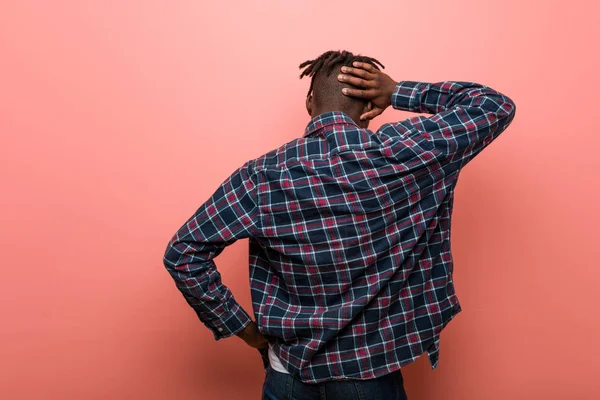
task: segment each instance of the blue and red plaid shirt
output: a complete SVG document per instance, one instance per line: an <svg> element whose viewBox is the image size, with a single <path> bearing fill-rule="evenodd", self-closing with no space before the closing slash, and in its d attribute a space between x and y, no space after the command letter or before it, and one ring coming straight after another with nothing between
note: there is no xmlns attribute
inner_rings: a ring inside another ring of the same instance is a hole
<svg viewBox="0 0 600 400"><path fill-rule="evenodd" d="M352 119L342 112L327 112L311 120L303 136L247 163L232 174L169 241L163 262L186 300L217 340L237 334L252 321L248 313L240 307L229 289L221 281L213 259L235 240L249 238L251 295L254 315L259 331L266 335L287 372L307 383L344 379L371 379L393 372L427 352L433 369L438 365L440 332L461 309L453 285L450 228L454 189L461 169L507 127L514 117L515 104L507 97L489 87L467 82L426 83L405 81L398 84L392 97L393 108L429 114L382 125L377 132L359 128Z"/></svg>

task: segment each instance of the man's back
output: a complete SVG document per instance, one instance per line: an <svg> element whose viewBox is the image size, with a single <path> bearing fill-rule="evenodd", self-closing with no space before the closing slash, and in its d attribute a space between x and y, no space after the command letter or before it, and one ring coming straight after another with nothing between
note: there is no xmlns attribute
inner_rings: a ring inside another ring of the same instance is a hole
<svg viewBox="0 0 600 400"><path fill-rule="evenodd" d="M259 329L276 340L274 348L287 370L314 370L315 375L305 376L312 380L322 373L335 376L370 378L390 372L389 367L411 361L435 343L435 333L460 309L452 287L449 242L450 205L458 171L446 171L434 155L414 143L409 147L397 136L387 136L385 130L376 133L358 128L350 118L341 113L327 113L311 123L304 138L296 140L256 161L259 209L265 235L251 238L252 279L261 282L252 286L252 297L260 307L255 312ZM369 366L371 357L380 359L376 365Z"/></svg>
<svg viewBox="0 0 600 400"><path fill-rule="evenodd" d="M304 136L244 165L226 181L172 241L164 259L171 270L201 302L188 297L201 318L215 333L215 338L226 337L249 319L220 281L216 271L200 285L182 273L192 265L210 267L211 260L226 245L239 238L250 237L250 275L253 309L259 331L267 336L274 351L287 371L307 383L348 378L369 379L389 374L428 351L433 368L437 365L440 331L461 310L452 284L452 259L450 249L450 221L454 189L460 169L505 129L514 116L514 103L496 91L480 85L463 82L422 83L401 81L394 90L391 104L398 109L436 114L430 118L420 117L382 126L376 133L360 127L343 112L327 112L310 121Z"/></svg>

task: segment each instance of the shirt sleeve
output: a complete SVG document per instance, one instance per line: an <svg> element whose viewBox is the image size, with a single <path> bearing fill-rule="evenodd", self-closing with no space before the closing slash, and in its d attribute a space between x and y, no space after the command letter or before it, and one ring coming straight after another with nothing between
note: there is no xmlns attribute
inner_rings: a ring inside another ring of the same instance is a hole
<svg viewBox="0 0 600 400"><path fill-rule="evenodd" d="M229 288L222 283L220 274L217 270L213 259L221 253L225 247L240 239L256 235L260 227L256 190L255 175L252 162L248 162L229 177L216 191L185 223L175 234L169 242L164 257L164 265L188 303L194 310L199 318L213 333L216 340L234 335L245 328L252 321L248 313L235 300Z"/></svg>
<svg viewBox="0 0 600 400"><path fill-rule="evenodd" d="M434 83L403 81L397 85L392 96L392 106L396 109L415 112L435 114L429 117L417 116L397 123L385 124L381 129L386 136L397 136L409 138L438 154L448 162L460 169L470 161L505 130L514 118L516 107L511 99L489 87L474 83L449 81Z"/></svg>

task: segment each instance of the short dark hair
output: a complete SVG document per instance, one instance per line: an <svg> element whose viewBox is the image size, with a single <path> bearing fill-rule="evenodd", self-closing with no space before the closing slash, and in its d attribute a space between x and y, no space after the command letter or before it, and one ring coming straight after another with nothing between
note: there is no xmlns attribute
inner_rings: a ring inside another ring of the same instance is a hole
<svg viewBox="0 0 600 400"><path fill-rule="evenodd" d="M354 54L345 50L343 51L328 51L313 60L308 60L299 65L299 69L305 68L301 73L300 78L307 76L311 76L311 84L307 96L311 94L316 76L321 74L325 74L325 76L330 76L336 65L352 66L352 63L356 61L370 64L377 69L385 68L379 61L373 58Z"/></svg>

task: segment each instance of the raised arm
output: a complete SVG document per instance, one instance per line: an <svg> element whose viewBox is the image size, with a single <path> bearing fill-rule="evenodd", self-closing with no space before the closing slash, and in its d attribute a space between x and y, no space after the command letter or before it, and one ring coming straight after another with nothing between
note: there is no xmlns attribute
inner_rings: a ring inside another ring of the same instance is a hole
<svg viewBox="0 0 600 400"><path fill-rule="evenodd" d="M513 120L516 108L514 102L506 96L486 86L469 82L456 82L450 81L435 83L404 81L398 83L368 64L356 63L355 68L345 67L347 71L338 78L357 87L345 90L346 95L368 99L373 102L374 110L362 116L369 119L379 114L390 105L399 110L435 114L430 117L419 116L395 123L382 125L380 132L387 136L409 137L414 141L422 144L425 149L435 149L448 162L461 168L499 135Z"/></svg>

